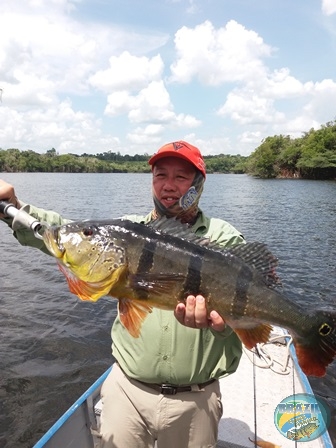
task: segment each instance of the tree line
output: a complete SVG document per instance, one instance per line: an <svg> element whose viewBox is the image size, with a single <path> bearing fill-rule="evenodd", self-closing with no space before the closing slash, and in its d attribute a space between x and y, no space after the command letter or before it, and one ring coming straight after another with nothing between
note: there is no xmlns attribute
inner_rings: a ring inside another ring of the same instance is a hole
<svg viewBox="0 0 336 448"><path fill-rule="evenodd" d="M208 173L226 173L247 174L263 178L289 177L294 178L336 179L336 121L326 123L319 130L312 129L299 138L293 138L289 136L279 135L268 137L248 156L222 154L204 157ZM118 152L108 151L94 155L85 153L81 155L71 154L58 154L54 147L42 154L29 150L22 151L15 148L0 149L0 172L33 172L98 173L119 173L123 172L138 173L147 173L151 171L148 163L149 155L122 155Z"/></svg>
<svg viewBox="0 0 336 448"><path fill-rule="evenodd" d="M123 155L110 151L94 155L85 153L81 155L71 154L60 154L53 148L45 153L41 154L32 150L20 151L19 149L12 148L5 150L0 150L0 172L53 172L76 173L150 173L150 166L148 165L149 155ZM245 162L247 158L239 155L234 156L221 154L217 156L205 156L208 173L216 172L227 173L233 172L245 173Z"/></svg>

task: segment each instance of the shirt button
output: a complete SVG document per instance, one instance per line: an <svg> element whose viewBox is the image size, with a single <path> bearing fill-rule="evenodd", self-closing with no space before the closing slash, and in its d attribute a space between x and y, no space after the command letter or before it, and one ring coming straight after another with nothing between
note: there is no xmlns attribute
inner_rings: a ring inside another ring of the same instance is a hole
<svg viewBox="0 0 336 448"><path fill-rule="evenodd" d="M163 330L166 331L168 330L168 325L167 325L163 327Z"/></svg>
<svg viewBox="0 0 336 448"><path fill-rule="evenodd" d="M166 360L169 358L167 357L169 356L165 355L163 356L163 360L167 361Z"/></svg>

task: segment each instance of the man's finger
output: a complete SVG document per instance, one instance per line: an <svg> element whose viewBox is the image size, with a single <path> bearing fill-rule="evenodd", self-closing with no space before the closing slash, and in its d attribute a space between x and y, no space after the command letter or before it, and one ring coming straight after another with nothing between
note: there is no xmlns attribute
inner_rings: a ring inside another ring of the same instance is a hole
<svg viewBox="0 0 336 448"><path fill-rule="evenodd" d="M206 304L204 297L200 295L196 295L195 312L195 324L196 328L204 328L208 327L209 323L208 322Z"/></svg>

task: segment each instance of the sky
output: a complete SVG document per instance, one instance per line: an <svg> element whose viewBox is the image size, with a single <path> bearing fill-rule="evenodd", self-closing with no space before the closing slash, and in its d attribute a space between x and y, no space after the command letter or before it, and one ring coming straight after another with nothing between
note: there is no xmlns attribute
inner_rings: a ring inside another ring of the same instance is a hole
<svg viewBox="0 0 336 448"><path fill-rule="evenodd" d="M184 140L198 146L204 155L227 154L249 156L266 137L280 134L300 137L306 132L336 119L336 0L39 0L0 0L0 149L16 148L44 153L53 148L60 154L95 154L109 151L124 154L153 154L160 146L171 141Z"/></svg>

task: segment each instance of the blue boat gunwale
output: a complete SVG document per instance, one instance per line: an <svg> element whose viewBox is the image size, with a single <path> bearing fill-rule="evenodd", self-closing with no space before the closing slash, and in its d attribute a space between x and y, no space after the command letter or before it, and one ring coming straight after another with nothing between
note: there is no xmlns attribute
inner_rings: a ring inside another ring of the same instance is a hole
<svg viewBox="0 0 336 448"><path fill-rule="evenodd" d="M41 448L45 446L45 445L51 438L59 429L74 413L87 399L96 389L100 387L112 369L112 365L78 398L75 403L71 405L69 409L55 422L52 426L38 441L32 448Z"/></svg>
<svg viewBox="0 0 336 448"><path fill-rule="evenodd" d="M302 370L298 362L297 356L293 344L290 344L290 353L298 373L303 386L307 394L314 395L315 395L307 377ZM325 448L334 448L328 431L325 432L325 433L320 436L322 438L323 442Z"/></svg>

